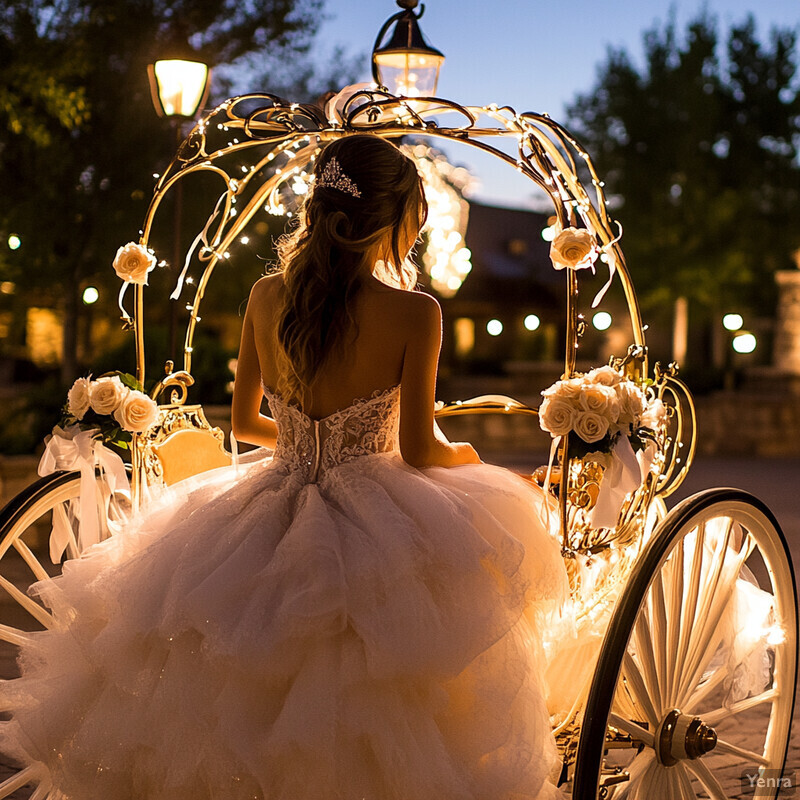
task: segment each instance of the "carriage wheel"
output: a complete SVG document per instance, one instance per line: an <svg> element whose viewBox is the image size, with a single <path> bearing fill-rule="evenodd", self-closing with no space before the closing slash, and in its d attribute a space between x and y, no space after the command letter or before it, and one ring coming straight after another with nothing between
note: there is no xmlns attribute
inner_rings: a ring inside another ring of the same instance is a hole
<svg viewBox="0 0 800 800"><path fill-rule="evenodd" d="M48 543L53 514L67 514L67 504L80 495L80 472L59 472L39 480L15 497L0 513L0 589L0 665L0 676L5 679L16 677L18 673L16 662L17 644L23 640L26 632L47 627L52 619L49 611L25 593L30 585L60 572L60 565L55 565L50 561ZM39 777L34 766L20 771L9 765L0 764L0 798L42 798L47 796L43 785L33 790L24 787L39 784ZM71 558L78 554L77 545L74 536L67 545L66 555Z"/></svg>
<svg viewBox="0 0 800 800"><path fill-rule="evenodd" d="M786 779L782 776L792 721L797 664L797 612L794 575L786 542L768 507L744 491L714 488L683 501L661 522L638 561L615 610L602 647L587 702L576 759L572 798L590 800L597 798L688 800L701 797L722 800L733 797L776 798Z"/></svg>

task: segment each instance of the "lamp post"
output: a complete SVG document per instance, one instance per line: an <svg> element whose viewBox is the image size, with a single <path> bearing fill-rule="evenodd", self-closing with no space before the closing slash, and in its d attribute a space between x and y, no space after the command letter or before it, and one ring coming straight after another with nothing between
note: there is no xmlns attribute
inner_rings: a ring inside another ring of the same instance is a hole
<svg viewBox="0 0 800 800"><path fill-rule="evenodd" d="M197 59L196 54L186 45L179 45L170 50L164 57L147 66L152 99L157 115L168 119L175 132L176 150L182 142L182 126L184 121L193 119L207 99L210 85L210 68L208 64ZM173 227L173 254L171 267L176 276L180 270L181 250L180 231L182 222L183 186L179 179L175 187L175 199ZM177 299L170 305L169 326L169 358L175 359L177 316Z"/></svg>
<svg viewBox="0 0 800 800"><path fill-rule="evenodd" d="M410 97L431 96L435 95L439 71L445 57L441 52L426 43L417 21L424 12L424 3L417 14L413 13L419 0L395 0L402 10L391 17L383 24L376 39L372 55L372 69L374 81L394 94ZM386 38L387 31L394 22L394 31Z"/></svg>

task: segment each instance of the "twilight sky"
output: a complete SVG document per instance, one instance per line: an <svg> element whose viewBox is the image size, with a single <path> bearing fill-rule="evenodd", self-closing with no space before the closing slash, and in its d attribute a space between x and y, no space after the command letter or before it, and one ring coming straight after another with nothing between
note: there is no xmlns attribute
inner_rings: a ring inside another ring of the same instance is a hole
<svg viewBox="0 0 800 800"><path fill-rule="evenodd" d="M420 24L427 41L445 54L437 95L469 105L507 104L519 111L549 112L556 120L565 121L564 108L578 93L588 91L594 84L597 65L603 60L608 47L624 47L638 63L643 32L674 14L681 35L688 21L696 17L703 5L718 19L722 33L752 12L757 22L759 39L766 41L769 29L776 26L800 29L800 5L797 0L706 0L677 0L576 0L544 3L539 0L428 0ZM342 44L352 54L364 52L363 80L370 80L368 56L381 24L399 8L392 0L326 0L327 19L321 27L319 41L322 48ZM466 149L448 152L452 160L466 165L476 172L481 185L475 196L495 204L527 205L530 182L520 180L511 168L499 168L497 159L477 157Z"/></svg>

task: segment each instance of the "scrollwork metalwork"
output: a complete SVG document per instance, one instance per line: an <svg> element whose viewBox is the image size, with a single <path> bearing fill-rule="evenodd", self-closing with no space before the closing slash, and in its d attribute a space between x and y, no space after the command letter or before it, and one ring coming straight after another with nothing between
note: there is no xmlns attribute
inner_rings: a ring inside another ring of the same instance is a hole
<svg viewBox="0 0 800 800"><path fill-rule="evenodd" d="M189 316L184 344L182 369L161 381L157 390L173 387L172 399L183 404L191 373L193 341L203 297L216 266L230 255L234 242L258 214L292 215L299 197L308 190L315 157L329 140L364 132L394 139L407 135L461 143L493 155L531 180L549 197L561 226L583 226L595 235L611 274L619 278L629 307L632 347L615 365L636 381L643 381L648 372L644 330L635 293L619 243L620 228L609 212L603 186L586 151L567 130L545 114L519 113L509 106L465 106L446 99L397 97L377 87L349 87L320 106L294 103L270 93L256 93L228 99L199 120L158 182L143 226L142 243L147 244L155 215L165 195L191 174L210 173L220 181L220 192L196 249L187 260L201 273L193 279L194 295L186 304ZM619 524L613 532L592 530L586 518L591 505L591 488L602 476L562 469L559 500L565 549L593 553L615 541L628 541L643 529L648 505L657 494L669 494L684 477L693 454L694 422L692 401L684 386L667 370L656 367L657 395L672 408L669 434L658 450L663 461L624 505ZM580 287L574 271L567 269L567 309L565 376L574 374L581 323L577 310ZM514 400L471 401L470 413L537 413ZM137 378L144 382L143 287L136 287ZM560 463L571 463L565 439L560 450ZM444 408L443 415L467 411L465 404ZM507 153L502 140L516 141L516 153ZM186 284L179 283L172 297L187 290ZM590 185L584 186L581 175L589 175Z"/></svg>

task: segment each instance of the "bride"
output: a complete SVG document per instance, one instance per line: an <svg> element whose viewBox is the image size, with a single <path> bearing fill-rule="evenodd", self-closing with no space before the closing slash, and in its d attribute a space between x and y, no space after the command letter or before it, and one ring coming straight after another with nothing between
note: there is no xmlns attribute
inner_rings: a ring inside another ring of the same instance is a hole
<svg viewBox="0 0 800 800"><path fill-rule="evenodd" d="M448 442L434 423L434 395L441 338L441 311L433 297L413 290L416 273L406 259L427 215L423 189L414 164L390 143L376 136L354 134L325 146L315 167L315 183L296 231L279 245L283 272L263 278L253 287L244 322L232 408L236 438L275 449L273 458L178 485L126 531L65 565L62 577L37 584L34 590L53 611L57 626L33 636L20 652L21 678L5 683L0 745L17 762L36 766L41 798L93 800L517 800L559 796L551 781L559 763L545 704L541 644L547 619L567 597L567 579L557 543L546 529L543 493L509 471L483 464L470 444ZM264 394L273 416L260 414Z"/></svg>

